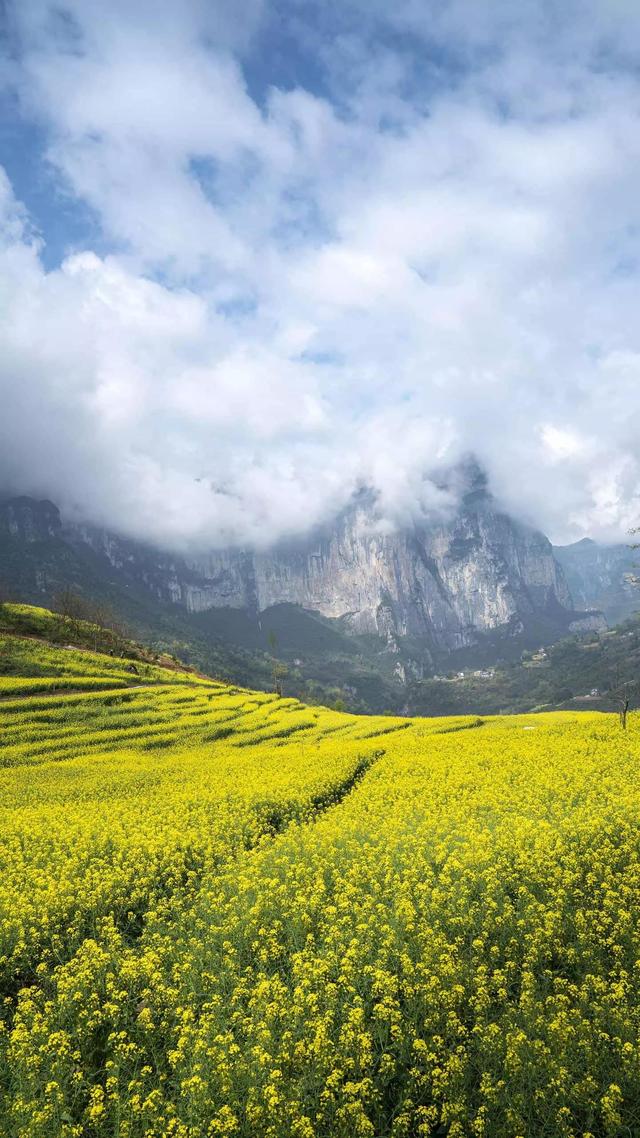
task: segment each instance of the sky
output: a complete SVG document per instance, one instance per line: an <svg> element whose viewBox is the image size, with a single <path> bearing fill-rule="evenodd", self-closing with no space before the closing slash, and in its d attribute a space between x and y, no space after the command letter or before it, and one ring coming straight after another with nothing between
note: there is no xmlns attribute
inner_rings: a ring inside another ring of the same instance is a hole
<svg viewBox="0 0 640 1138"><path fill-rule="evenodd" d="M560 543L581 537L623 541L640 516L640 9L633 0L290 0L0 0L0 491L52 498L67 513L170 548L269 544L328 521L364 486L376 493L381 527L431 522L453 507L442 488L442 471L474 454L501 504Z"/></svg>

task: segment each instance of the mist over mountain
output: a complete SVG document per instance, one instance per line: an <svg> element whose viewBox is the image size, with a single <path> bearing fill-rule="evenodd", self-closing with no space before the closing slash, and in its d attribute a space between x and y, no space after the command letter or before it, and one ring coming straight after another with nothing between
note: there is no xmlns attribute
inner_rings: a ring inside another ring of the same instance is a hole
<svg viewBox="0 0 640 1138"><path fill-rule="evenodd" d="M35 546L46 552L55 542L74 550L91 550L102 562L164 601L195 613L218 609L241 610L259 620L261 612L280 604L291 604L341 622L346 631L377 637L395 652L400 641L416 641L423 664L430 668L436 655L472 646L490 634L526 642L603 624L601 613L579 611L548 539L540 532L514 520L500 508L489 492L482 471L467 464L460 500L448 515L390 530L380 523L375 496L363 492L323 530L263 549L215 549L183 556L159 550L97 526L62 518L53 503L21 497L0 505L0 529L8 541L27 551ZM30 587L49 597L55 585L37 570Z"/></svg>

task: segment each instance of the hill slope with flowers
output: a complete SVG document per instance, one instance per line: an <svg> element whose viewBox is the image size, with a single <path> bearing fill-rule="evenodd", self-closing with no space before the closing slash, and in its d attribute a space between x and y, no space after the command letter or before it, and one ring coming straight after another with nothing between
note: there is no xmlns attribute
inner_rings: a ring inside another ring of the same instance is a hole
<svg viewBox="0 0 640 1138"><path fill-rule="evenodd" d="M5 634L0 679L0 1132L8 1138L203 1138L214 1135L274 1138L369 1138L629 1134L640 1126L640 950L640 737L635 722L622 734L614 717L591 712L489 718L407 719L348 715L142 663L134 673L122 659Z"/></svg>

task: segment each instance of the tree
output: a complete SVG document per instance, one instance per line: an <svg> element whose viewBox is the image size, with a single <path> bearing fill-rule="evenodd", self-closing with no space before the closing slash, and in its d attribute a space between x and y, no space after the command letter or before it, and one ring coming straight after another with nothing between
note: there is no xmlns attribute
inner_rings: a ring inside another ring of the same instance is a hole
<svg viewBox="0 0 640 1138"><path fill-rule="evenodd" d="M58 633L61 638L67 637L81 643L90 643L95 651L106 647L122 652L129 637L128 630L119 621L106 603L85 598L67 585L53 597L53 609L62 617Z"/></svg>
<svg viewBox="0 0 640 1138"><path fill-rule="evenodd" d="M82 597L69 586L65 586L54 595L52 602L53 609L61 618L59 623L58 634L62 638L70 633L78 640L81 630L80 623L84 617L84 603Z"/></svg>
<svg viewBox="0 0 640 1138"><path fill-rule="evenodd" d="M275 659L272 668L272 677L274 690L279 697L282 697L282 683L289 673L287 665Z"/></svg>
<svg viewBox="0 0 640 1138"><path fill-rule="evenodd" d="M277 637L274 631L270 630L268 634L268 641L272 659L271 669L273 688L274 692L280 697L282 697L282 682L289 673L289 667L276 658L277 642Z"/></svg>
<svg viewBox="0 0 640 1138"><path fill-rule="evenodd" d="M626 731L628 713L632 701L637 698L640 691L640 680L636 679L626 680L622 678L619 666L617 666L615 675L605 695L606 699L613 704L619 716L621 728Z"/></svg>
<svg viewBox="0 0 640 1138"><path fill-rule="evenodd" d="M92 634L94 651L97 651L102 642L105 638L104 633L111 630L113 626L113 615L107 606L99 602L85 602L85 614L83 619L94 626Z"/></svg>

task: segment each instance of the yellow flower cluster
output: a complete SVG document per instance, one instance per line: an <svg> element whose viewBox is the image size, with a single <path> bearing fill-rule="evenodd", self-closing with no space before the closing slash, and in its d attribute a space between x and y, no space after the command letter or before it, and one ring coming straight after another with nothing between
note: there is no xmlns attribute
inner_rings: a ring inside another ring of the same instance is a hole
<svg viewBox="0 0 640 1138"><path fill-rule="evenodd" d="M182 683L107 693L78 690L66 696L35 695L3 700L0 841L0 1134L13 1138L441 1138L590 1138L640 1133L640 737L598 713L417 721L356 717L184 677Z"/></svg>
<svg viewBox="0 0 640 1138"><path fill-rule="evenodd" d="M47 642L0 633L0 660L4 666L10 664L10 670L0 667L0 694L5 697L41 692L73 690L81 685L83 690L103 690L135 684L201 683L197 676L138 661L134 662L118 657L111 657L68 645L54 650ZM15 611L38 613L51 617L46 611L27 606L2 606L0 620L7 607Z"/></svg>

